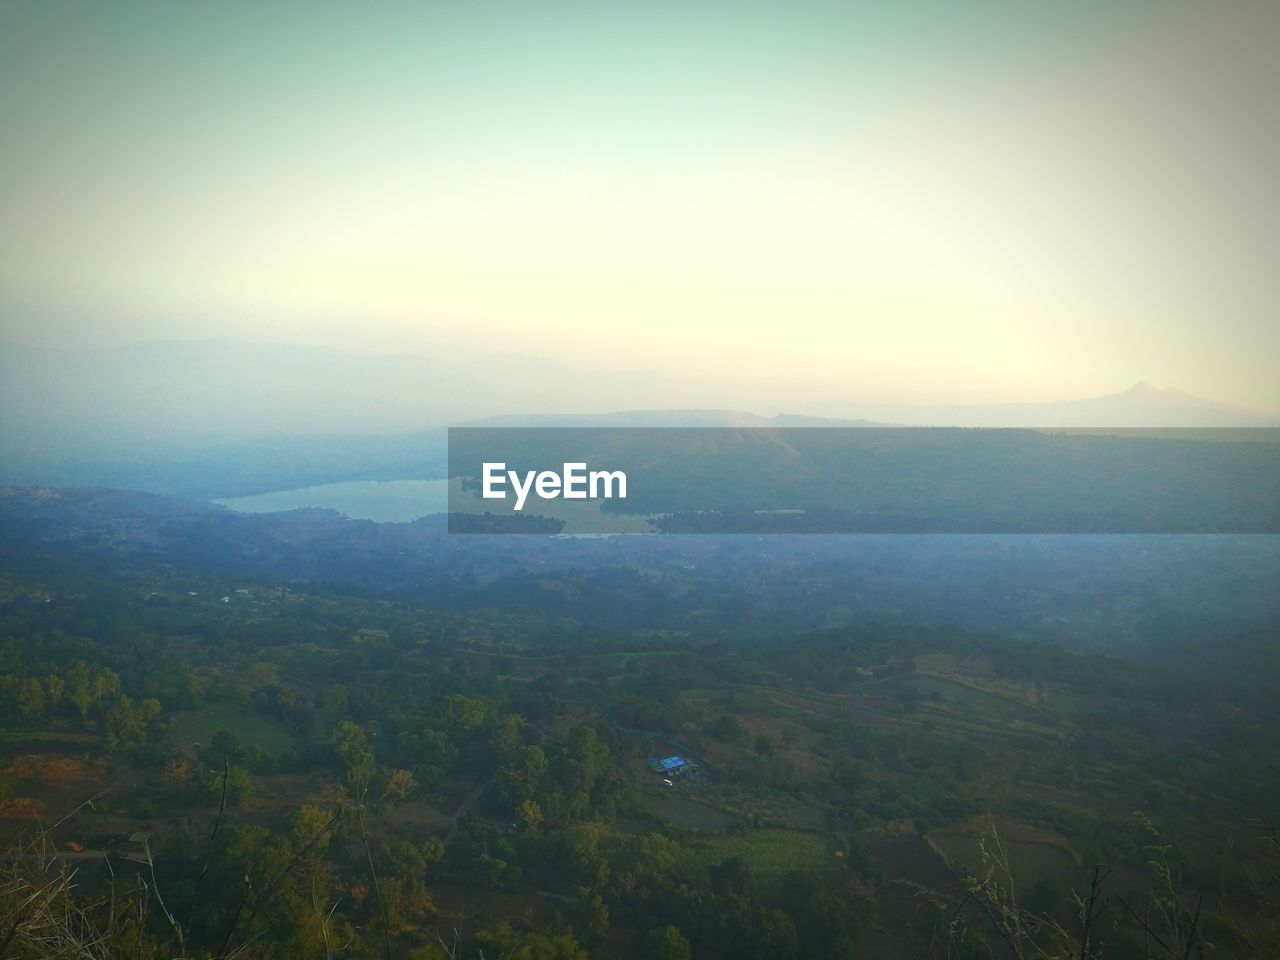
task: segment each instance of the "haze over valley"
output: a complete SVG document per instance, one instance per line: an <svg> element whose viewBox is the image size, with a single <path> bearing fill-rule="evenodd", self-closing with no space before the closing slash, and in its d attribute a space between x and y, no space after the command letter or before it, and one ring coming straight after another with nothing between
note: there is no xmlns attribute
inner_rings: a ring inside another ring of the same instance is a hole
<svg viewBox="0 0 1280 960"><path fill-rule="evenodd" d="M837 399L867 392L857 384L682 382L644 371L582 371L550 360L506 355L463 361L411 356L364 357L308 346L220 342L156 342L109 349L65 350L0 343L0 482L113 486L217 498L355 480L420 480L444 477L444 427L469 423L620 426L780 426L858 421L883 424L1008 427L1255 427L1280 425L1269 413L1200 399L1143 383L1107 396L1036 403L966 404L887 404Z"/></svg>

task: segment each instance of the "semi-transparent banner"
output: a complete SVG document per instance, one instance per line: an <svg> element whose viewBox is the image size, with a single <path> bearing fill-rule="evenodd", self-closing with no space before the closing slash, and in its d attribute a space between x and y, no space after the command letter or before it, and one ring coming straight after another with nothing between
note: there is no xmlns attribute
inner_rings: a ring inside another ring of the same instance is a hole
<svg viewBox="0 0 1280 960"><path fill-rule="evenodd" d="M617 534L638 533L1280 533L1280 429L1010 429L815 427L486 427L449 430L449 530L458 533Z"/></svg>

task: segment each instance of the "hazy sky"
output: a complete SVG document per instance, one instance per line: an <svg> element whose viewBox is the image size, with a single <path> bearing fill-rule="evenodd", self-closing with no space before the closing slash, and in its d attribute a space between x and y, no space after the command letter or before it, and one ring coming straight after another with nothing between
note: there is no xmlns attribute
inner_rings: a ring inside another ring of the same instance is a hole
<svg viewBox="0 0 1280 960"><path fill-rule="evenodd" d="M46 0L0 6L0 338L53 344L111 344L140 339L228 338L313 343L361 352L526 352L589 367L644 368L678 376L843 379L850 399L929 402L1051 399L1110 392L1142 378L1220 399L1280 409L1278 283L1280 256L1280 3L1117 2L703 3L64 3Z"/></svg>

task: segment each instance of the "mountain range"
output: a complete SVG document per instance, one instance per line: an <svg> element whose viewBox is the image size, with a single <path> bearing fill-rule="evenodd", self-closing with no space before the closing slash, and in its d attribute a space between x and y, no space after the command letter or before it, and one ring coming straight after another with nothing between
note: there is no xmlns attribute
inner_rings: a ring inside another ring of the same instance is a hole
<svg viewBox="0 0 1280 960"><path fill-rule="evenodd" d="M749 387L737 386L729 396L716 394L715 385L680 382L646 371L586 371L546 359L503 354L485 357L357 356L312 346L229 342L148 342L107 349L56 349L0 341L0 483L109 486L204 497L234 496L351 479L410 479L443 475L445 425L664 426L861 426L894 425L1049 427L1280 427L1279 417L1140 383L1113 395L1055 402L924 406L807 401L797 385L794 404L776 411L756 409Z"/></svg>

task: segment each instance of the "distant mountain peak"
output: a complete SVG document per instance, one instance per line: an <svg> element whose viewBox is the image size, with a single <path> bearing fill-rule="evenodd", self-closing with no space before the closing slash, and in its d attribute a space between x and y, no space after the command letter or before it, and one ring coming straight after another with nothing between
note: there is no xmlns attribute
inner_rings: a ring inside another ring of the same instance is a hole
<svg viewBox="0 0 1280 960"><path fill-rule="evenodd" d="M1181 391L1174 388L1162 389L1145 380L1139 380L1121 395L1137 399L1167 399L1171 397L1184 397Z"/></svg>
<svg viewBox="0 0 1280 960"><path fill-rule="evenodd" d="M1126 391L1118 396L1132 400L1170 402L1181 404L1195 404L1207 406L1225 407L1229 404L1215 403L1190 394L1176 387L1160 388L1145 380L1139 380Z"/></svg>

